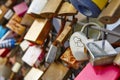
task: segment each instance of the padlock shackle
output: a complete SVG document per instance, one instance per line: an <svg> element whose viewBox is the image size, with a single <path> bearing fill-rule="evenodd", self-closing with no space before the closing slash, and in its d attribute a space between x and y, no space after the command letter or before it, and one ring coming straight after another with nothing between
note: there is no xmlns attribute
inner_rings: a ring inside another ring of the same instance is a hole
<svg viewBox="0 0 120 80"><path fill-rule="evenodd" d="M84 31L86 27L91 26L95 26L99 28L101 28L99 24L98 26L98 24L93 22L89 22L89 23L84 24L81 30L82 34L83 32ZM101 32L100 30L97 38L97 40L100 38Z"/></svg>

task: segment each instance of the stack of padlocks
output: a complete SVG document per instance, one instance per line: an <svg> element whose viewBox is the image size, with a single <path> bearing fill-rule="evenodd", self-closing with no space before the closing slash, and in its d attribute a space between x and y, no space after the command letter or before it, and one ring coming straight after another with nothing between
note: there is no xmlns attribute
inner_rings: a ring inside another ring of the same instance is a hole
<svg viewBox="0 0 120 80"><path fill-rule="evenodd" d="M119 43L120 37L119 29L120 23L119 24L120 10L120 0L0 0L0 58L0 80L119 80L120 76L120 67L119 69L120 63L120 41ZM117 31L108 29L109 26L116 27ZM115 37L113 40L113 36Z"/></svg>

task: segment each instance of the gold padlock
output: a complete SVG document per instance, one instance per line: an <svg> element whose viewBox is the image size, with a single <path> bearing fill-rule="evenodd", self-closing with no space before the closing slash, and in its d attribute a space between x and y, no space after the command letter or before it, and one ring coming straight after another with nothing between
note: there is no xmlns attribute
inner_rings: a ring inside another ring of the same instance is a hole
<svg viewBox="0 0 120 80"><path fill-rule="evenodd" d="M63 0L47 0L47 1L43 1L41 0L41 1L40 0L37 1L37 0L32 2L33 4L32 3L30 7L31 9L28 10L28 13L32 14L33 16L35 16L35 17L44 17L44 18L51 18L54 17L57 13L63 1ZM35 4L39 6L39 8L38 7L36 8L36 6L34 6ZM39 1L40 4L37 3ZM35 7L35 11L33 7ZM33 10L31 10L33 8ZM51 5L51 4L53 4ZM41 4L41 5L40 5Z"/></svg>
<svg viewBox="0 0 120 80"><path fill-rule="evenodd" d="M51 29L51 20L45 19L36 19L31 26L24 38L25 39L33 42L38 44L43 45L45 41L45 40L48 36Z"/></svg>
<svg viewBox="0 0 120 80"><path fill-rule="evenodd" d="M17 15L15 13L14 15L6 25L6 27L7 27L19 35L22 35L24 32L26 28L27 27L22 26L20 23L22 19Z"/></svg>
<svg viewBox="0 0 120 80"><path fill-rule="evenodd" d="M72 27L70 26L65 26L65 27L58 37L57 37L56 41L60 43L61 44L62 44L66 41L69 36L72 29Z"/></svg>
<svg viewBox="0 0 120 80"><path fill-rule="evenodd" d="M70 50L69 46L60 58L62 60L67 63L69 67L71 67L75 69L79 69L80 67L80 65L82 62L76 60L72 54L71 49Z"/></svg>
<svg viewBox="0 0 120 80"><path fill-rule="evenodd" d="M5 5L1 5L0 8L0 20L4 17L5 13L9 10L8 9Z"/></svg>
<svg viewBox="0 0 120 80"><path fill-rule="evenodd" d="M59 16L68 15L66 16L71 16L77 14L77 11L72 4L68 2L64 2L61 7L58 13Z"/></svg>
<svg viewBox="0 0 120 80"><path fill-rule="evenodd" d="M66 67L62 64L58 62L56 64L55 62L51 64L45 72L40 79L41 80L67 80L67 79L69 76L70 72L68 71L70 71L69 68Z"/></svg>
<svg viewBox="0 0 120 80"><path fill-rule="evenodd" d="M21 21L21 24L29 27L31 26L35 19L34 17L26 13L23 17Z"/></svg>
<svg viewBox="0 0 120 80"><path fill-rule="evenodd" d="M119 13L120 15L120 0L112 0L108 5L101 13L98 18L102 23L107 24L111 24L117 21L120 17Z"/></svg>

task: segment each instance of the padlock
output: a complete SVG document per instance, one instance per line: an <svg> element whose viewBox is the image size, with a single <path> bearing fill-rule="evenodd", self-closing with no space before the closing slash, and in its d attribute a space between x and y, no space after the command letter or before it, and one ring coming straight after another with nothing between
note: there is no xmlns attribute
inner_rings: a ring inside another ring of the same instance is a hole
<svg viewBox="0 0 120 80"><path fill-rule="evenodd" d="M0 34L1 32L0 36L0 40L5 34L6 32L7 34L8 28L6 28L1 25L0 26Z"/></svg>
<svg viewBox="0 0 120 80"><path fill-rule="evenodd" d="M12 80L14 79L16 73L17 74L18 73L21 67L21 64L18 62L16 62L13 66L11 70L12 70L12 72L9 79Z"/></svg>
<svg viewBox="0 0 120 80"><path fill-rule="evenodd" d="M77 11L72 4L68 2L64 2L61 7L58 13L58 16L63 16L65 15L70 16L78 14L77 13Z"/></svg>
<svg viewBox="0 0 120 80"><path fill-rule="evenodd" d="M20 70L21 66L22 65L18 62L16 62L13 66L12 68L12 72L16 73Z"/></svg>
<svg viewBox="0 0 120 80"><path fill-rule="evenodd" d="M37 14L41 14L40 13L46 4L48 0L43 0L45 1L41 0L33 0L35 1L31 1L33 2L31 3L29 8L27 12L29 14L33 13ZM36 6L37 6L37 7L36 8Z"/></svg>
<svg viewBox="0 0 120 80"><path fill-rule="evenodd" d="M31 43L29 41L25 40L23 40L20 44L20 46L23 52L24 51L25 52L29 47Z"/></svg>
<svg viewBox="0 0 120 80"><path fill-rule="evenodd" d="M5 25L11 18L14 14L14 13L10 8L5 14L3 18L1 19L0 24Z"/></svg>
<svg viewBox="0 0 120 80"><path fill-rule="evenodd" d="M118 47L115 49L118 53L114 60L113 61L114 64L120 66L120 47Z"/></svg>
<svg viewBox="0 0 120 80"><path fill-rule="evenodd" d="M26 12L27 12L28 8L27 4L25 2L21 2L23 3L18 4L13 7L13 9L18 16L23 17Z"/></svg>
<svg viewBox="0 0 120 80"><path fill-rule="evenodd" d="M90 61L92 64L93 65L103 65L112 63L114 59L117 54L117 52L115 50L107 40L105 40L104 49L102 48L103 44L103 40L99 41L96 41L87 43L86 46L87 50L89 51L90 57Z"/></svg>
<svg viewBox="0 0 120 80"><path fill-rule="evenodd" d="M101 13L98 18L103 24L111 24L116 22L120 17L119 13L120 15L120 1L118 0L112 0L108 5Z"/></svg>
<svg viewBox="0 0 120 80"><path fill-rule="evenodd" d="M25 39L33 42L38 44L43 45L45 41L45 40L48 36L51 29L51 20L45 19L36 19L33 23L32 25L26 34L24 38ZM35 26L36 26L36 27L35 28ZM33 33L34 33L34 34L33 35Z"/></svg>
<svg viewBox="0 0 120 80"><path fill-rule="evenodd" d="M17 0L7 0L5 4L6 7L12 8L15 4Z"/></svg>
<svg viewBox="0 0 120 80"><path fill-rule="evenodd" d="M30 71L26 74L26 76L24 77L24 80L39 80L39 79L42 75L43 74L43 71L37 68L35 68L33 67L30 69ZM35 74L35 75L34 74ZM34 75L34 76L33 75Z"/></svg>
<svg viewBox="0 0 120 80"><path fill-rule="evenodd" d="M4 58L0 57L0 76L5 77L3 78L8 79L9 78L12 71L11 70L11 66L10 68L8 61L7 63L7 58Z"/></svg>
<svg viewBox="0 0 120 80"><path fill-rule="evenodd" d="M10 20L6 25L6 27L7 27L19 35L22 35L24 32L26 28L26 27L21 25L20 23L22 18L15 14L14 14L12 18Z"/></svg>
<svg viewBox="0 0 120 80"><path fill-rule="evenodd" d="M77 76L74 80L120 80L118 79L119 77L119 67L112 65L113 64L102 66L94 66L90 63L88 63ZM105 76L108 75L110 76Z"/></svg>
<svg viewBox="0 0 120 80"><path fill-rule="evenodd" d="M54 62L54 61L56 57L57 50L58 48L57 43L55 43L51 44L51 45L48 52L45 60L47 63L51 63Z"/></svg>
<svg viewBox="0 0 120 80"><path fill-rule="evenodd" d="M57 37L56 41L58 41L58 43L62 44L66 43L65 42L68 38L72 29L72 27L70 26L65 26L65 27L58 37Z"/></svg>
<svg viewBox="0 0 120 80"><path fill-rule="evenodd" d="M25 53L22 58L22 60L30 66L34 66L34 65L37 60L39 56L42 52L42 50L40 46L34 45L32 46L30 46Z"/></svg>
<svg viewBox="0 0 120 80"><path fill-rule="evenodd" d="M82 62L77 61L74 57L71 52L71 49L68 47L65 51L60 58L62 60L68 64L68 67L71 67L75 69L79 69L80 67L80 65Z"/></svg>
<svg viewBox="0 0 120 80"><path fill-rule="evenodd" d="M23 16L21 23L23 25L29 27L31 26L35 19L35 18L27 13Z"/></svg>
<svg viewBox="0 0 120 80"><path fill-rule="evenodd" d="M0 8L0 21L1 21L5 14L8 10L8 9L5 5L1 5Z"/></svg>
<svg viewBox="0 0 120 80"><path fill-rule="evenodd" d="M52 17L56 16L57 13L63 2L62 0L44 0L43 2L42 0L36 0L32 2L30 8L27 13L32 13L32 15L36 17L52 18ZM39 6L36 8L37 5ZM51 5L52 3L53 5ZM32 9L34 9L32 10ZM35 10L33 11L33 10ZM35 5L36 4L36 5ZM41 4L41 5L40 4Z"/></svg>
<svg viewBox="0 0 120 80"><path fill-rule="evenodd" d="M81 61L83 61L88 60L88 56L87 51L85 47L85 44L89 42L93 41L93 39L89 39L89 41L83 32L86 27L89 26L93 26L91 25L95 26L94 25L97 27L100 27L98 24L90 22L91 23L86 24L82 27L81 32L77 32L73 33L71 37L70 38L70 46L72 53L76 60ZM100 37L101 32L99 32L97 39Z"/></svg>
<svg viewBox="0 0 120 80"><path fill-rule="evenodd" d="M59 62L55 62L57 63L53 62L55 63L50 64L46 71L44 73L41 77L40 80L67 80L70 74L70 69L65 66L61 63Z"/></svg>

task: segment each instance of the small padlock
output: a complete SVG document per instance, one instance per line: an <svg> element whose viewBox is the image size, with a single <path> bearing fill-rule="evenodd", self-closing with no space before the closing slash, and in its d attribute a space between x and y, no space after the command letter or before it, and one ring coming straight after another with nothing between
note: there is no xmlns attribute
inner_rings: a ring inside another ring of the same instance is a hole
<svg viewBox="0 0 120 80"><path fill-rule="evenodd" d="M49 66L40 79L43 80L67 80L69 76L70 72L70 69L65 66L61 63L59 62L54 63L56 62L53 63L49 65ZM50 76L50 74L51 74L51 75Z"/></svg>
<svg viewBox="0 0 120 80"><path fill-rule="evenodd" d="M8 10L8 9L5 5L1 5L0 8L0 21L1 21L5 14Z"/></svg>
<svg viewBox="0 0 120 80"><path fill-rule="evenodd" d="M24 38L25 39L33 42L38 44L43 45L45 41L48 36L51 29L51 20L45 19L36 19L33 23L32 25L26 34Z"/></svg>
<svg viewBox="0 0 120 80"><path fill-rule="evenodd" d="M69 67L71 67L75 69L79 69L80 67L80 65L82 62L77 61L74 56L73 56L70 48L68 47L65 51L60 58L62 60L67 63Z"/></svg>
<svg viewBox="0 0 120 80"><path fill-rule="evenodd" d="M42 51L41 47L36 45L32 45L34 46L30 46L25 53L22 58L22 60L30 66L34 66L34 65Z"/></svg>
<svg viewBox="0 0 120 80"><path fill-rule="evenodd" d="M40 69L37 68L34 68L34 67L31 68L30 71L26 74L26 76L24 77L24 80L39 80L39 79L42 75L43 74L43 71L41 71ZM34 75L35 73L36 75ZM34 76L33 76L34 75Z"/></svg>
<svg viewBox="0 0 120 80"><path fill-rule="evenodd" d="M29 14L26 13L23 17L21 23L23 25L30 27L34 21L36 19L34 17Z"/></svg>
<svg viewBox="0 0 120 80"><path fill-rule="evenodd" d="M103 24L112 24L116 22L120 17L119 13L120 15L120 1L118 0L113 0L115 1L112 0L108 5L101 13L98 18Z"/></svg>
<svg viewBox="0 0 120 80"><path fill-rule="evenodd" d="M65 27L58 37L57 36L56 42L57 40L60 44L64 44L65 42L68 38L72 29L70 26L65 26Z"/></svg>
<svg viewBox="0 0 120 80"><path fill-rule="evenodd" d="M17 62L13 65L12 70L15 74L16 73L20 70L21 66L22 65L18 62Z"/></svg>
<svg viewBox="0 0 120 80"><path fill-rule="evenodd" d="M113 62L114 64L120 66L120 47L118 47L115 49L118 53Z"/></svg>
<svg viewBox="0 0 120 80"><path fill-rule="evenodd" d="M63 15L71 16L77 14L77 11L72 4L66 1L66 2L63 3L58 13L59 16L65 16Z"/></svg>
<svg viewBox="0 0 120 80"><path fill-rule="evenodd" d="M0 39L7 33L8 29L9 28L3 27L1 24L0 27Z"/></svg>
<svg viewBox="0 0 120 80"><path fill-rule="evenodd" d="M14 14L12 18L10 20L6 25L6 27L7 27L19 35L22 35L24 32L26 28L26 27L21 25L20 23L22 19L22 18L15 14Z"/></svg>
<svg viewBox="0 0 120 80"><path fill-rule="evenodd" d="M23 17L26 12L27 12L28 8L27 4L25 2L21 2L23 3L18 4L13 7L13 9L18 16Z"/></svg>
<svg viewBox="0 0 120 80"><path fill-rule="evenodd" d="M55 43L51 44L51 45L48 52L45 60L47 63L51 63L54 62L56 56L57 50L58 48L56 43Z"/></svg>

